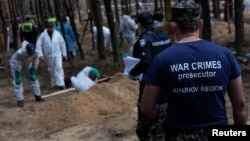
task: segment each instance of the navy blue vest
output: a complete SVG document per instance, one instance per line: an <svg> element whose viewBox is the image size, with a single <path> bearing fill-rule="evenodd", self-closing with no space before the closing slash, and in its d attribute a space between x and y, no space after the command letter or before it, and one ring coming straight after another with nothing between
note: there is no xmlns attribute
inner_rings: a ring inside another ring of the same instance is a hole
<svg viewBox="0 0 250 141"><path fill-rule="evenodd" d="M152 43L152 55L153 57L163 50L166 49L166 45L169 46L170 46L170 39L168 33L164 31L150 30L147 31L139 37L145 39L148 41Z"/></svg>

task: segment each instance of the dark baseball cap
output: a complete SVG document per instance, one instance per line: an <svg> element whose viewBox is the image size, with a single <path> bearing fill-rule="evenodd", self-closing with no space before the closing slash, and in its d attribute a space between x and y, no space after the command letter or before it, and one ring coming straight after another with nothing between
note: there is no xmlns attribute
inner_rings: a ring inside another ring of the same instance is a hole
<svg viewBox="0 0 250 141"><path fill-rule="evenodd" d="M140 23L142 25L152 25L154 22L153 15L149 12L143 12L139 14L138 19L138 23Z"/></svg>
<svg viewBox="0 0 250 141"><path fill-rule="evenodd" d="M190 2L186 0L181 0L183 1L179 2L172 7L172 17L171 21L180 22L197 22L200 18L202 8L201 7L198 3L192 2L190 0Z"/></svg>
<svg viewBox="0 0 250 141"><path fill-rule="evenodd" d="M29 20L33 17L30 15L25 15L24 19L27 20Z"/></svg>
<svg viewBox="0 0 250 141"><path fill-rule="evenodd" d="M31 55L35 54L35 45L32 43L28 43L26 46L26 48L29 54Z"/></svg>

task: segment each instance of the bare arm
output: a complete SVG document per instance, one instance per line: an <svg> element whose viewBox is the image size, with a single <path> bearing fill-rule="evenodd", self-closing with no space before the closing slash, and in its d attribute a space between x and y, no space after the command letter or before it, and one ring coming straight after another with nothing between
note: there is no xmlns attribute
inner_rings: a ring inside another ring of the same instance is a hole
<svg viewBox="0 0 250 141"><path fill-rule="evenodd" d="M151 119L153 120L157 118L158 116L158 105L156 104L157 102L158 93L160 89L158 86L156 86L146 83L143 91L141 103L141 109L143 113Z"/></svg>
<svg viewBox="0 0 250 141"><path fill-rule="evenodd" d="M242 78L241 76L236 78L232 80L231 80L228 88L228 92L230 100L232 104L233 112L234 124L237 125L245 125L247 124L248 112L246 96L244 92L243 86L242 83Z"/></svg>

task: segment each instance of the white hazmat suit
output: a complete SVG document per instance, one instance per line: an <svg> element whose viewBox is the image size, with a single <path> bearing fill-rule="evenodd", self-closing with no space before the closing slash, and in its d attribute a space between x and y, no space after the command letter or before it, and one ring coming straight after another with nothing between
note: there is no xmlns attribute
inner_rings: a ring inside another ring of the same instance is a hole
<svg viewBox="0 0 250 141"><path fill-rule="evenodd" d="M22 73L27 78L28 82L30 85L35 96L41 96L40 85L38 80L37 79L31 80L30 77L31 76L30 72L31 68L35 69L35 71L38 67L39 62L39 58L37 53L32 54L34 55L29 55L26 49L27 44L30 44L26 41L23 41L22 46L22 47L20 48L11 56L10 61L10 67L13 78L13 80L14 92L18 102L19 101L25 100L24 99L23 91L24 93L22 78ZM18 79L17 77L17 73L19 73L20 80L19 82L15 81Z"/></svg>
<svg viewBox="0 0 250 141"><path fill-rule="evenodd" d="M110 33L110 29L108 27L104 26L102 26L103 32L104 43L105 49L110 50L108 51L112 52L112 47ZM93 33L93 39L96 45L97 41L97 27L95 26L94 25L92 29Z"/></svg>
<svg viewBox="0 0 250 141"><path fill-rule="evenodd" d="M138 27L134 20L129 16L128 15L124 15L123 14L122 19L119 26L119 30L122 34L122 38L126 40L129 45L129 50L128 52L130 56L132 56L133 50L133 46L136 40L136 31Z"/></svg>
<svg viewBox="0 0 250 141"><path fill-rule="evenodd" d="M67 54L66 45L62 35L57 31L53 29L51 36L48 33L47 29L45 29L38 38L36 44L37 49L39 57L43 57L45 60L47 64L49 73L50 74L51 86L54 87L63 87L65 86L64 81L64 77L63 62L63 58L67 59Z"/></svg>
<svg viewBox="0 0 250 141"><path fill-rule="evenodd" d="M66 86L68 86L72 85L78 92L85 91L89 89L96 84L89 76L90 73L96 77L96 78L100 78L100 76L101 76L99 71L95 68L93 67L87 66L81 70L76 76L71 76L69 79L71 80L68 80L68 78L65 79Z"/></svg>

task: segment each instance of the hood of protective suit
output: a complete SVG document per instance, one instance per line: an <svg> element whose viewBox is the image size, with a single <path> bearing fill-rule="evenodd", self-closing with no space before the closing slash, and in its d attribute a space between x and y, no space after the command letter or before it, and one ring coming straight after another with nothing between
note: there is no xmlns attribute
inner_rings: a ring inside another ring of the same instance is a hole
<svg viewBox="0 0 250 141"><path fill-rule="evenodd" d="M129 18L131 17L127 15L123 15L122 18L124 21L131 19Z"/></svg>

